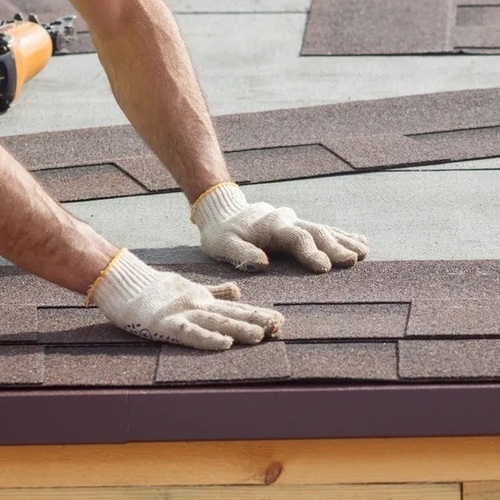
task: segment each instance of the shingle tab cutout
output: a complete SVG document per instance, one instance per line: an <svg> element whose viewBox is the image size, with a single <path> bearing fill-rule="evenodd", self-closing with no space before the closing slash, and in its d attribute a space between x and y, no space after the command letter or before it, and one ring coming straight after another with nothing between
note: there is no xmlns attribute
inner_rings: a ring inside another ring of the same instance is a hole
<svg viewBox="0 0 500 500"><path fill-rule="evenodd" d="M112 165L94 165L36 171L34 174L38 181L47 189L50 194L62 202L81 199L106 198L120 196L144 194L148 192L146 188L139 184L116 166Z"/></svg>
<svg viewBox="0 0 500 500"><path fill-rule="evenodd" d="M386 55L407 54L500 53L500 6L488 0L312 0L311 8L302 49L302 55Z"/></svg>
<svg viewBox="0 0 500 500"><path fill-rule="evenodd" d="M323 275L312 275L285 261L274 262L267 273L248 275L217 263L157 266L205 284L236 280L242 288L244 300L273 305L287 317L282 338L253 347L237 346L228 351L214 353L144 341L122 331L109 323L99 310L81 308L81 298L9 266L0 267L0 322L5 336L0 335L0 385L5 387L37 384L45 388L68 386L116 387L283 383L323 380L396 381L403 384L406 379L436 379L449 378L500 379L496 361L499 340L498 317L500 298L500 260L480 261L421 261L363 262L348 270L336 270Z"/></svg>
<svg viewBox="0 0 500 500"><path fill-rule="evenodd" d="M485 89L346 103L295 109L222 116L215 119L218 135L225 150L229 168L235 180L241 183L255 183L353 173L357 171L476 159L500 156L500 89ZM0 138L0 142L51 191L61 200L70 201L171 191L179 188L167 170L138 136L131 126L113 126L69 131L44 133Z"/></svg>

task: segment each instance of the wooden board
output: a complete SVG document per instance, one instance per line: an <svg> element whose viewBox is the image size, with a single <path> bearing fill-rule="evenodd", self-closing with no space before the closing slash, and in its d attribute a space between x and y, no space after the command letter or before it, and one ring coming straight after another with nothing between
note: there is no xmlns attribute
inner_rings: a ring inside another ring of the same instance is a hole
<svg viewBox="0 0 500 500"><path fill-rule="evenodd" d="M470 483L463 483L463 500L500 500L500 482L474 482Z"/></svg>
<svg viewBox="0 0 500 500"><path fill-rule="evenodd" d="M24 500L28 498L32 500L92 500L98 498L102 500L218 500L263 500L272 498L274 500L332 500L385 500L389 499L394 500L460 500L461 496L460 484L429 484L423 485L415 484L393 485L385 484L383 485L315 485L293 486L238 486L216 487L162 487L140 488L73 488L51 489L16 489L0 490L0 500Z"/></svg>
<svg viewBox="0 0 500 500"><path fill-rule="evenodd" d="M34 446L0 447L0 484L3 488L80 487L108 486L253 485L275 484L284 485L329 484L408 483L422 482L435 483L500 480L500 437L473 438L375 439L209 442L145 443L118 445Z"/></svg>

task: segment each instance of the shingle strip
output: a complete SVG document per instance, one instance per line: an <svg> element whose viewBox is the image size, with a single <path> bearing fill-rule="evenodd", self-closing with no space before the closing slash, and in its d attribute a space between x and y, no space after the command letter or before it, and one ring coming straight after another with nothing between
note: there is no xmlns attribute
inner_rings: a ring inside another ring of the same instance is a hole
<svg viewBox="0 0 500 500"><path fill-rule="evenodd" d="M391 337L400 338L404 337L409 308L409 303L347 303L337 304L305 304L279 305L275 307L287 318L283 328L283 340L297 340L367 338L386 338Z"/></svg>
<svg viewBox="0 0 500 500"><path fill-rule="evenodd" d="M399 371L400 377L410 379L491 379L500 377L500 339L483 339L481 340L403 340L399 342Z"/></svg>
<svg viewBox="0 0 500 500"><path fill-rule="evenodd" d="M13 266L0 266L0 304L9 305L19 304L24 305L31 304L39 306L69 306L82 304L82 296L47 282L35 276L22 271Z"/></svg>
<svg viewBox="0 0 500 500"><path fill-rule="evenodd" d="M112 197L144 194L149 191L114 165L104 165L82 166L35 171L34 175L41 184L47 189L50 194L62 202Z"/></svg>
<svg viewBox="0 0 500 500"><path fill-rule="evenodd" d="M29 385L42 384L44 380L43 346L18 346L0 345L0 385Z"/></svg>
<svg viewBox="0 0 500 500"><path fill-rule="evenodd" d="M464 47L468 53L500 53L500 8L489 0L349 0L313 0L306 30L302 51L302 55L378 55L448 53L461 52Z"/></svg>
<svg viewBox="0 0 500 500"><path fill-rule="evenodd" d="M234 346L230 349L225 351L203 351L167 345L162 348L156 376L156 383L183 383L188 384L206 382L248 381L287 379L291 374L284 343L279 342L267 342L254 346Z"/></svg>
<svg viewBox="0 0 500 500"><path fill-rule="evenodd" d="M8 342L10 343L15 342L36 341L38 336L37 333L37 313L36 306L16 305L4 305L0 304L0 343Z"/></svg>
<svg viewBox="0 0 500 500"><path fill-rule="evenodd" d="M448 51L447 32L449 9L449 0L317 0L313 0L308 21L302 52L303 55L362 55L385 54L441 53Z"/></svg>
<svg viewBox="0 0 500 500"><path fill-rule="evenodd" d="M239 182L266 182L278 180L310 177L338 173L353 172L352 168L344 161L330 152L324 146L317 145L308 145L261 149L232 152L226 154L228 165L233 177Z"/></svg>
<svg viewBox="0 0 500 500"><path fill-rule="evenodd" d="M345 379L368 380L397 380L397 359L395 343L338 343L322 344L288 344L286 348L290 362L293 379Z"/></svg>
<svg viewBox="0 0 500 500"><path fill-rule="evenodd" d="M160 347L153 345L146 346L106 346L72 347L45 347L45 386L148 386L153 384Z"/></svg>
<svg viewBox="0 0 500 500"><path fill-rule="evenodd" d="M457 300L438 300L426 301L417 299L412 302L407 331L407 336L422 336L426 337L449 336L477 336L500 335L500 300L477 299L472 298Z"/></svg>
<svg viewBox="0 0 500 500"><path fill-rule="evenodd" d="M1 138L0 143L7 149L29 170L41 170L72 166L113 163L121 159L152 156L152 153L130 125L99 127L94 128L11 136Z"/></svg>
<svg viewBox="0 0 500 500"><path fill-rule="evenodd" d="M45 308L38 308L38 341L43 344L75 344L138 343L145 341L120 329L109 322L99 309L95 308L72 307L62 308Z"/></svg>
<svg viewBox="0 0 500 500"><path fill-rule="evenodd" d="M264 182L352 172L352 167L358 169L381 168L494 156L500 156L500 112L496 103L500 98L500 89L475 90L294 109L224 116L215 120L233 177L238 182ZM33 170L40 179L63 200L86 199L178 190L177 183L130 126L120 126L47 133L1 138L0 142L29 169ZM110 165L117 165L121 170L116 170Z"/></svg>

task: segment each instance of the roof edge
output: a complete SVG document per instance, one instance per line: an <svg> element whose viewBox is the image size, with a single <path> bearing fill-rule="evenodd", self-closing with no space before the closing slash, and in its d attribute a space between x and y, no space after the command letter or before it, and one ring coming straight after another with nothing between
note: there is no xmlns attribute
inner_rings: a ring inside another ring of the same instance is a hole
<svg viewBox="0 0 500 500"><path fill-rule="evenodd" d="M129 442L227 440L423 437L500 435L500 384L442 385L422 385L409 386L395 385L371 386L323 385L146 389L70 390L33 391L28 390L0 391L0 445L83 444L108 444Z"/></svg>

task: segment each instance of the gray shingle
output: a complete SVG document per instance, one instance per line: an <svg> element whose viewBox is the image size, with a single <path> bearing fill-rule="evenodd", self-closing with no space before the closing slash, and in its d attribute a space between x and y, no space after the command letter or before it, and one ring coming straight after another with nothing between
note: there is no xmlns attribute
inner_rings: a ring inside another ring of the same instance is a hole
<svg viewBox="0 0 500 500"><path fill-rule="evenodd" d="M38 308L38 339L40 343L49 344L96 343L131 343L144 342L144 340L127 333L110 323L100 311L96 308L82 308L71 307L67 308Z"/></svg>
<svg viewBox="0 0 500 500"><path fill-rule="evenodd" d="M37 341L37 313L36 306L14 305L0 305L0 343L4 342L33 341Z"/></svg>
<svg viewBox="0 0 500 500"><path fill-rule="evenodd" d="M99 346L77 347L45 347L45 385L50 386L148 386L153 384L160 347L150 345L148 346Z"/></svg>
<svg viewBox="0 0 500 500"><path fill-rule="evenodd" d="M397 380L397 360L396 343L319 343L317 344L287 344L287 351L294 379L346 379L369 380Z"/></svg>
<svg viewBox="0 0 500 500"><path fill-rule="evenodd" d="M351 165L360 169L477 158L500 155L499 127L500 113L496 104L500 98L500 89L486 89L357 102L226 116L216 118L218 133L237 182L265 182L291 178L304 178L320 175L351 172ZM0 142L29 169L50 171L36 174L63 198L115 196L144 192L142 185L152 192L178 190L177 183L130 126L115 126L0 138ZM107 178L101 185L86 185L92 170L104 169L98 179ZM133 178L113 169L103 165L116 164ZM64 167L78 167L59 172L53 170ZM64 179L69 176L69 185Z"/></svg>
<svg viewBox="0 0 500 500"><path fill-rule="evenodd" d="M302 55L347 55L420 54L460 52L460 48L468 48L467 53L498 53L500 48L500 39L498 6L492 5L489 0L401 0L313 0L309 17L302 51Z"/></svg>
<svg viewBox="0 0 500 500"><path fill-rule="evenodd" d="M417 379L487 379L500 377L500 340L492 339L485 340L404 340L399 342L399 373L402 378Z"/></svg>
<svg viewBox="0 0 500 500"><path fill-rule="evenodd" d="M290 340L359 338L373 338L404 337L409 308L409 304L361 303L346 303L344 304L310 304L280 305L276 307L287 319L283 330L283 339Z"/></svg>
<svg viewBox="0 0 500 500"><path fill-rule="evenodd" d="M500 335L500 300L477 300L473 298L458 300L436 300L432 301L416 300L412 303L406 336L454 336L475 335L479 336L490 335Z"/></svg>
<svg viewBox="0 0 500 500"><path fill-rule="evenodd" d="M60 201L73 201L135 195L147 193L146 189L122 171L116 165L108 164L99 165L70 167L35 171L34 175L41 184L47 189L49 193Z"/></svg>
<svg viewBox="0 0 500 500"><path fill-rule="evenodd" d="M184 383L261 380L286 379L290 377L290 369L285 348L283 342L268 342L254 346L233 346L230 350L216 352L195 350L176 346L166 345L162 348L156 378L156 383L180 382Z"/></svg>
<svg viewBox="0 0 500 500"><path fill-rule="evenodd" d="M0 384L5 385L29 385L42 384L44 381L44 354L43 347L39 346L29 346L17 345L19 346L0 345Z"/></svg>

